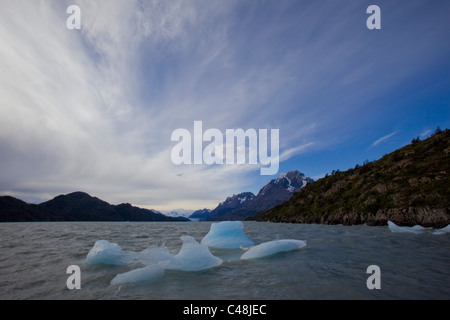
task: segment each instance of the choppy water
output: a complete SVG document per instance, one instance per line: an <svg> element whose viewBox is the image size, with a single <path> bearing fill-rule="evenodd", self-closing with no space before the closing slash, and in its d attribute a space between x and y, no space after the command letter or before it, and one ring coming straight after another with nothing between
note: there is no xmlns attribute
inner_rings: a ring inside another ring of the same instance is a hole
<svg viewBox="0 0 450 320"><path fill-rule="evenodd" d="M306 248L261 259L243 261L239 260L242 250L210 250L224 260L223 265L199 272L166 271L164 277L152 283L133 285L110 286L110 282L117 274L129 271L130 267L86 265L86 257L96 240L104 239L118 244L125 250L139 251L152 246L166 245L174 255L181 249L180 235L189 235L200 241L209 231L211 223L203 222L177 223L173 222L118 223L10 223L0 224L0 299L213 299L443 299L450 299L450 235L392 233L387 227L306 225L302 224L278 224L262 222L244 222L244 232L258 244L269 240L290 238L308 241ZM66 270L69 265L78 265L81 270L81 290L69 290L66 286L67 275ZM381 290L369 290L365 283L369 276L366 272L368 265L378 265L381 270Z"/></svg>

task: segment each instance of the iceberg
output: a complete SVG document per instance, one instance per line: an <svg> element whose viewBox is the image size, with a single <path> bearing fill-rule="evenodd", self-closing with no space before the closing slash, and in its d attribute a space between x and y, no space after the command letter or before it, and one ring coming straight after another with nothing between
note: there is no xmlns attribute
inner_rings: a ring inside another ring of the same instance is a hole
<svg viewBox="0 0 450 320"><path fill-rule="evenodd" d="M140 252L130 252L129 255L134 261L137 261L147 265L164 261L171 261L174 257L169 251L167 247L163 246L159 247L151 247L147 248Z"/></svg>
<svg viewBox="0 0 450 320"><path fill-rule="evenodd" d="M97 240L94 245L88 253L86 262L89 264L119 265L120 266L126 265L130 262L131 258L129 254L122 249L117 243L111 243L106 240Z"/></svg>
<svg viewBox="0 0 450 320"><path fill-rule="evenodd" d="M238 249L242 247L249 247L254 245L254 241L245 234L243 230L243 223L240 221L225 221L218 223L212 223L209 231L207 235L201 240L201 244L207 245L209 247L221 249Z"/></svg>
<svg viewBox="0 0 450 320"><path fill-rule="evenodd" d="M165 262L164 267L166 269L188 271L197 271L211 268L219 265L224 261L212 254L207 246L199 243L192 236L181 236L183 243L180 252L176 255L172 255L166 247L151 247L139 252L125 251L117 243L111 243L106 240L100 240L96 241L94 247L89 251L86 262L89 264L98 264L124 266L137 262L149 266ZM140 268L123 275L124 279L146 278L152 269ZM122 277L120 277L114 281L122 281Z"/></svg>
<svg viewBox="0 0 450 320"><path fill-rule="evenodd" d="M284 239L280 240L275 240L263 243L256 246L252 247L241 256L243 260L260 258L276 254L282 252L286 252L302 248L306 246L306 241L301 240L289 239Z"/></svg>
<svg viewBox="0 0 450 320"><path fill-rule="evenodd" d="M393 221L388 221L388 226L391 231L394 232L419 234L423 233L423 232L426 228L419 225L416 225L412 227L403 226L399 226L392 222Z"/></svg>
<svg viewBox="0 0 450 320"><path fill-rule="evenodd" d="M239 257L243 260L254 259L269 256L281 252L296 250L306 246L306 241L289 239L269 241L255 246L255 242L244 233L242 221L225 221L218 223L212 223L209 232L199 243L194 237L186 235L180 237L182 244L179 254L172 254L166 246L150 247L138 252L123 250L119 244L110 242L106 240L97 240L89 252L86 259L87 264L96 264L140 267L130 271L116 275L111 281L110 285L130 284L151 282L164 276L166 270L174 270L191 272L204 270L216 267L222 264L224 260L211 253L210 247L222 249L240 249L246 252Z"/></svg>
<svg viewBox="0 0 450 320"><path fill-rule="evenodd" d="M192 271L198 271L207 269L215 267L222 264L223 260L215 256L211 253L206 245L198 243L193 237L189 236L182 236L181 239L183 242L182 247L180 251L177 255L173 256L170 262L166 268L171 270Z"/></svg>
<svg viewBox="0 0 450 320"><path fill-rule="evenodd" d="M450 233L450 225L447 225L449 226L439 229L436 230L432 233L435 235L440 235L448 233Z"/></svg>
<svg viewBox="0 0 450 320"><path fill-rule="evenodd" d="M154 281L163 277L165 268L169 261L162 261L155 264L149 265L145 267L136 269L125 273L119 274L111 280L110 285L116 285L128 283L145 283Z"/></svg>

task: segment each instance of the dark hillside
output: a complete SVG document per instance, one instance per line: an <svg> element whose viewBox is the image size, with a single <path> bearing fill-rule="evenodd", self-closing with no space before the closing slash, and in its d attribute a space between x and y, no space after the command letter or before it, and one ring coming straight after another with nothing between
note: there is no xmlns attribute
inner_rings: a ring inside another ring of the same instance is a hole
<svg viewBox="0 0 450 320"><path fill-rule="evenodd" d="M448 176L450 169L450 130L443 131L437 130L433 136L423 141L414 138L411 144L393 152L376 161L342 172L337 172L308 185L297 193L289 200L271 209L257 215L253 219L263 221L308 223L343 224L349 225L353 224L384 225L390 220L400 225L412 225L419 224L424 226L443 227L450 223L449 204L450 186Z"/></svg>

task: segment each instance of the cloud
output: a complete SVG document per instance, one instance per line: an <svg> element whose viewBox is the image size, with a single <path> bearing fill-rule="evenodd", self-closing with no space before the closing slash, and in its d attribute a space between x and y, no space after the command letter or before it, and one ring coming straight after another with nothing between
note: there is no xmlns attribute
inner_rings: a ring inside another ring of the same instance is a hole
<svg viewBox="0 0 450 320"><path fill-rule="evenodd" d="M121 55L110 55L103 41L98 41L100 54L94 59L86 49L81 37L75 32L65 28L66 10L52 2L53 6L33 2L9 1L1 17L0 34L5 41L0 47L2 58L0 65L2 72L0 94L1 98L0 143L2 150L1 169L6 173L2 177L1 186L3 190L14 190L18 193L34 192L43 194L72 191L76 188L86 188L94 192L113 176L118 180L130 175L128 166L136 163L135 155L129 156L126 144L127 140L122 138L119 117L123 116L123 108L126 104L126 83L132 79L132 74L120 70L115 74L112 65L119 65L119 59L124 62ZM83 23L89 25L89 17L83 15Z"/></svg>
<svg viewBox="0 0 450 320"><path fill-rule="evenodd" d="M297 155L303 152L308 151L306 150L314 145L314 142L310 142L303 145L288 149L288 150L283 151L280 155L280 162L285 161L292 157L292 156Z"/></svg>
<svg viewBox="0 0 450 320"><path fill-rule="evenodd" d="M387 135L380 138L372 143L370 147L372 147L376 146L381 143L389 139L398 133L400 131L397 131L393 132Z"/></svg>
<svg viewBox="0 0 450 320"><path fill-rule="evenodd" d="M49 198L61 193L83 190L115 204L126 201L159 209L204 207L247 188L259 173L260 165L176 166L170 161L172 131L178 128L193 129L194 120L202 120L205 128L230 129L280 129L280 160L284 161L312 150L318 151L346 140L357 133L355 128L367 124L378 109L374 100L427 67L427 62L437 56L434 41L445 44L442 24L430 24L420 48L412 44L418 34L409 28L415 19L402 17L418 6L416 2L398 8L381 4L382 10L401 26L408 22L408 28L391 28L389 33L368 34L365 29L365 7L361 3L342 4L331 1L315 2L291 1L260 3L239 1L125 0L94 1L83 0L65 1L3 0L0 15L0 169L0 192L36 198ZM82 13L82 30L76 31L66 29L66 7L77 3ZM395 132L374 142L373 147L393 136ZM419 59L424 47L426 59Z"/></svg>
<svg viewBox="0 0 450 320"><path fill-rule="evenodd" d="M419 134L420 139L421 137L421 139L425 139L434 131L430 129L427 129L423 131Z"/></svg>

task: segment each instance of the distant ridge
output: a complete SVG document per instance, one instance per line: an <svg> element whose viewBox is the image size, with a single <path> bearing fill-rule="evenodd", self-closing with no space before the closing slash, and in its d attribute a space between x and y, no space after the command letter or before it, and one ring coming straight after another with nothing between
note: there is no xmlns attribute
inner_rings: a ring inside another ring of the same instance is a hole
<svg viewBox="0 0 450 320"><path fill-rule="evenodd" d="M450 184L448 176L450 172L450 132L447 128L444 132L438 128L431 137L423 141L418 138L412 140L411 144L389 154L376 161L355 167L344 172L336 172L310 184L298 192L289 200L264 212L258 214L252 219L261 221L304 223L338 224L351 225L355 224L386 225L389 219L398 225L405 226L421 225L427 227L443 228L450 223Z"/></svg>
<svg viewBox="0 0 450 320"><path fill-rule="evenodd" d="M76 192L65 195L58 196L53 199L38 205L34 204L28 204L21 200L8 196L0 196L0 222L55 221L188 221L188 219L179 217L179 218L168 217L156 211L135 207L128 203L116 205L112 205L100 199L83 192Z"/></svg>

